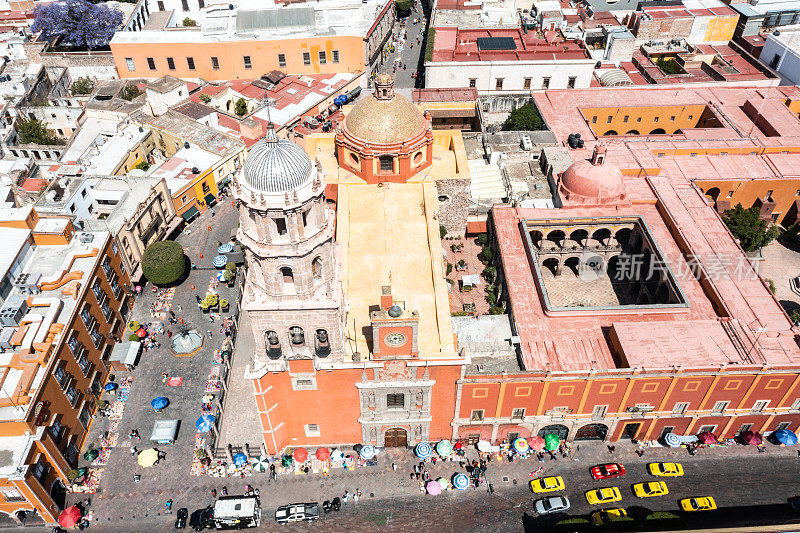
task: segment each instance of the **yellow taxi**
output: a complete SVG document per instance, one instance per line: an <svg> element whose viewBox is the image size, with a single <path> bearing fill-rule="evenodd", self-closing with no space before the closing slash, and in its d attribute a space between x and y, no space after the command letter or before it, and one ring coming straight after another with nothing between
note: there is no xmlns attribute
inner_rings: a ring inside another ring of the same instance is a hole
<svg viewBox="0 0 800 533"><path fill-rule="evenodd" d="M617 520L625 519L627 516L625 509L619 508L611 508L602 510L594 511L590 516L592 523L597 526L605 525L613 522Z"/></svg>
<svg viewBox="0 0 800 533"><path fill-rule="evenodd" d="M606 487L588 491L585 494L586 499L589 504L596 505L621 501L622 497L618 487Z"/></svg>
<svg viewBox="0 0 800 533"><path fill-rule="evenodd" d="M668 494L668 488L664 482L659 481L657 482L651 482L641 483L633 485L633 491L636 496L641 498L661 496Z"/></svg>
<svg viewBox="0 0 800 533"><path fill-rule="evenodd" d="M530 483L531 490L535 493L545 493L564 490L565 486L564 479L560 476L553 476L551 477L546 477L534 479Z"/></svg>
<svg viewBox="0 0 800 533"><path fill-rule="evenodd" d="M688 498L680 500L680 504L682 509L689 512L700 511L704 511L718 509L715 500L711 497L700 497L698 498Z"/></svg>
<svg viewBox="0 0 800 533"><path fill-rule="evenodd" d="M679 463L648 463L648 469L651 474L655 476L666 477L676 477L683 476L684 472L682 465Z"/></svg>

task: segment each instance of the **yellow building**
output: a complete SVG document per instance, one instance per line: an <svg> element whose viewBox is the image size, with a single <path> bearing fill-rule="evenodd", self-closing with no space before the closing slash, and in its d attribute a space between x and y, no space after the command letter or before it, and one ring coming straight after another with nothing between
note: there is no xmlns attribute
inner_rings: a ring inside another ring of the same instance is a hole
<svg viewBox="0 0 800 533"><path fill-rule="evenodd" d="M218 194L217 182L214 171L215 164L219 161L219 156L195 147L183 148L176 152L171 158L156 169L150 176L164 179L169 190L177 215L189 221L217 202Z"/></svg>

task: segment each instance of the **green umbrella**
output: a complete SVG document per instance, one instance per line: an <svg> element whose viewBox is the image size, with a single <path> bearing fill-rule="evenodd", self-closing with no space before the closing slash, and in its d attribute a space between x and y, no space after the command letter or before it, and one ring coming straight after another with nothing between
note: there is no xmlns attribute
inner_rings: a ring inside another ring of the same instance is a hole
<svg viewBox="0 0 800 533"><path fill-rule="evenodd" d="M86 451L83 455L83 456L85 460L90 462L95 460L99 455L99 451L95 449L91 449Z"/></svg>
<svg viewBox="0 0 800 533"><path fill-rule="evenodd" d="M549 434L545 436L545 449L549 451L553 451L557 450L559 445L560 441L559 437L555 434Z"/></svg>

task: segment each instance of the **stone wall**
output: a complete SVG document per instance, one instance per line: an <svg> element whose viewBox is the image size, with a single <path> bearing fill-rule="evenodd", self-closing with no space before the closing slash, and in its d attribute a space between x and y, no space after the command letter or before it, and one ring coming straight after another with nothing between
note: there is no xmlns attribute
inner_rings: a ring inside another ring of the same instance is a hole
<svg viewBox="0 0 800 533"><path fill-rule="evenodd" d="M113 79L118 77L113 56L110 51L80 52L48 52L44 51L46 44L37 42L23 44L29 63L40 63L46 67L58 67L67 68L70 76L73 80L82 77L88 77L96 79Z"/></svg>
<svg viewBox="0 0 800 533"><path fill-rule="evenodd" d="M438 220L441 225L445 226L449 234L462 236L465 234L470 198L470 179L447 179L447 180L436 180L437 193L440 198L438 214ZM443 199L446 195L447 199Z"/></svg>

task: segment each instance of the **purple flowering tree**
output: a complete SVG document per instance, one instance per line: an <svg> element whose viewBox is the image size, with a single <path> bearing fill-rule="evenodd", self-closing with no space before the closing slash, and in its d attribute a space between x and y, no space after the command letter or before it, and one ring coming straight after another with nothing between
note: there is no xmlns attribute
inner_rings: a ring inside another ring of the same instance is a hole
<svg viewBox="0 0 800 533"><path fill-rule="evenodd" d="M35 20L31 30L35 33L40 32L43 39L52 42L61 37L62 44L72 47L84 49L97 49L108 45L116 30L123 23L123 16L121 11L102 5L95 5L83 0L62 0L45 5L37 6L35 13Z"/></svg>

